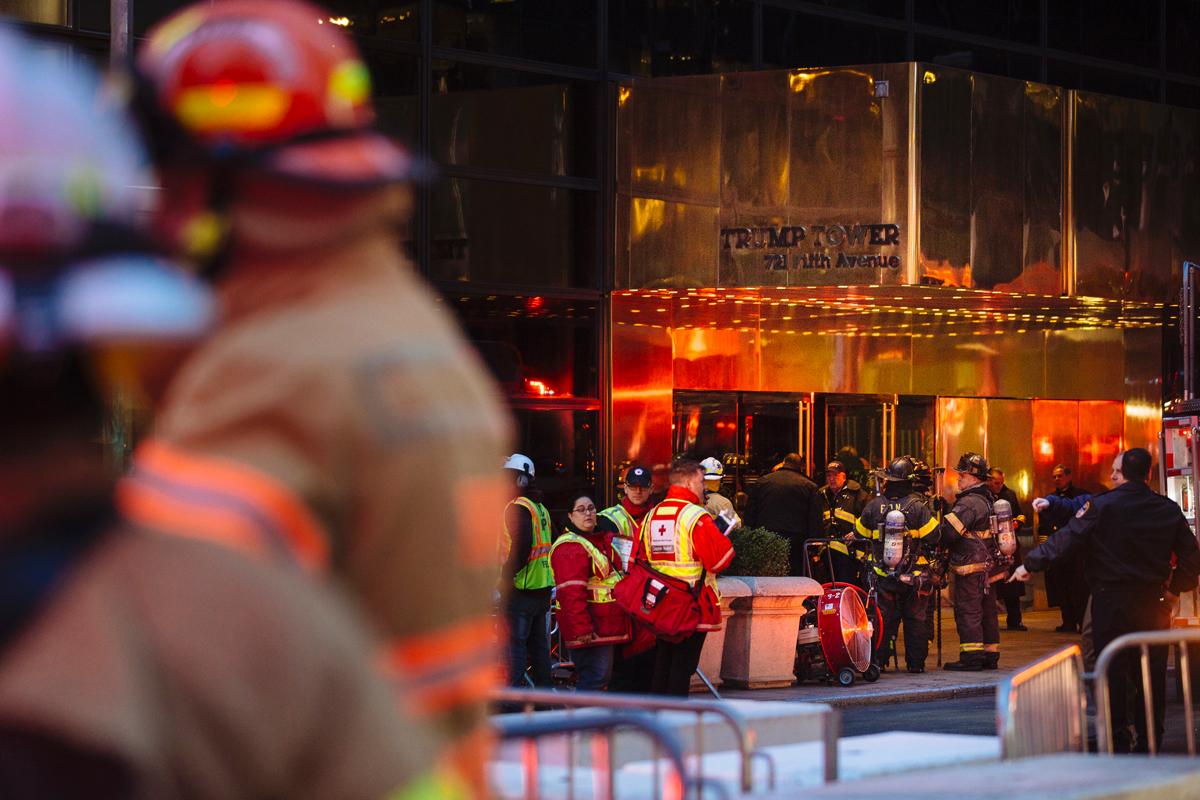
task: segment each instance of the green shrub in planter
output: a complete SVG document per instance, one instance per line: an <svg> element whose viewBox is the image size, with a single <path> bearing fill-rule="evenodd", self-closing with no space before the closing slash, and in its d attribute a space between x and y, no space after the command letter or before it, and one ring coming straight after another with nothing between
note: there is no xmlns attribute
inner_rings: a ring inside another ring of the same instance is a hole
<svg viewBox="0 0 1200 800"><path fill-rule="evenodd" d="M742 527L732 532L730 538L736 554L725 574L760 577L780 577L789 575L790 557L790 544L787 540L775 533L761 527L751 528Z"/></svg>

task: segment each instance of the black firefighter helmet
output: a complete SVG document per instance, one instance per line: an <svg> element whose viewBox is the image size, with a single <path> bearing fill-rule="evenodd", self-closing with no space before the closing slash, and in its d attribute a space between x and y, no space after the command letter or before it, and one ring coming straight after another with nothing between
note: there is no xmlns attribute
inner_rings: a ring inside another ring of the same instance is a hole
<svg viewBox="0 0 1200 800"><path fill-rule="evenodd" d="M916 469L916 460L913 456L904 455L894 459L882 470L877 473L878 477L886 481L895 482L899 481L908 482L912 480Z"/></svg>
<svg viewBox="0 0 1200 800"><path fill-rule="evenodd" d="M984 456L973 452L967 452L961 456L955 468L955 472L969 474L981 480L986 480L988 476L989 466Z"/></svg>
<svg viewBox="0 0 1200 800"><path fill-rule="evenodd" d="M923 460L919 458L915 458L911 482L913 489L922 493L927 492L933 488L934 479L933 472L929 465Z"/></svg>

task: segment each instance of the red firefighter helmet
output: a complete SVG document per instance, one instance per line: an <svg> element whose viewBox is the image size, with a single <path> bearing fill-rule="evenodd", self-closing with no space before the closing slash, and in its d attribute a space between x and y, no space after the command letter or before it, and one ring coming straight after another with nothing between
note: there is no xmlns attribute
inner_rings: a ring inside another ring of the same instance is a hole
<svg viewBox="0 0 1200 800"><path fill-rule="evenodd" d="M161 124L150 123L153 138L165 137L163 122L211 158L235 160L298 179L355 185L402 181L410 176L411 158L405 150L373 128L370 76L352 40L319 7L297 0L226 0L215 3L197 3L171 16L153 28L138 55L137 67L145 110Z"/></svg>

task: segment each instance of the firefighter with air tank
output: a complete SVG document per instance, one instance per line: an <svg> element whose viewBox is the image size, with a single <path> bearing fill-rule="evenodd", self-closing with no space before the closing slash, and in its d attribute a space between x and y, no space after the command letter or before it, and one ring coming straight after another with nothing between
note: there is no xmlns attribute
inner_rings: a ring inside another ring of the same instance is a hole
<svg viewBox="0 0 1200 800"><path fill-rule="evenodd" d="M959 476L959 490L952 509L947 513L938 529L939 541L949 552L951 569L955 575L953 594L956 626L960 642L959 661L944 664L945 669L955 671L974 671L997 668L999 660L999 628L996 601L991 589L994 576L1002 576L1017 549L1011 506L1007 501L997 501L986 483L989 469L986 459L980 454L968 452L961 456L955 468Z"/></svg>
<svg viewBox="0 0 1200 800"><path fill-rule="evenodd" d="M917 459L910 456L900 456L875 475L882 481L882 492L868 501L855 524L855 533L867 546L869 580L875 592L884 627L883 643L872 658L873 663L882 669L889 659L891 644L903 619L906 667L909 673L922 673L928 652L927 617L929 594L933 586L933 580L925 550L936 538L937 525L924 496L912 488Z"/></svg>

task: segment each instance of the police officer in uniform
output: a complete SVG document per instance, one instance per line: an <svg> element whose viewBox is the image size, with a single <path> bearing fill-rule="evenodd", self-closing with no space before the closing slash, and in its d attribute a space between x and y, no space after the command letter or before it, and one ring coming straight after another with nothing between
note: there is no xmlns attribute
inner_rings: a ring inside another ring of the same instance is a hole
<svg viewBox="0 0 1200 800"><path fill-rule="evenodd" d="M1147 484L1151 463L1150 453L1142 448L1133 448L1115 457L1111 474L1113 490L1092 496L1066 525L1025 556L1024 564L1015 571L1012 580L1028 581L1030 574L1072 557L1082 558L1092 592L1092 618L1095 647L1098 652L1119 636L1130 632L1169 628L1172 610L1180 594L1195 589L1200 571L1200 547L1178 505L1153 491ZM1126 752L1133 743L1128 730L1127 702L1133 701L1138 738L1134 750L1146 753L1148 744L1140 675L1135 651L1127 651L1112 668L1111 701L1115 751ZM1165 648L1150 648L1151 680L1155 706L1156 742L1162 742L1166 656Z"/></svg>
<svg viewBox="0 0 1200 800"><path fill-rule="evenodd" d="M835 459L825 467L826 484L819 489L819 494L824 504L823 518L826 536L832 539L842 539L854 535L856 522L872 496L862 488L859 482L848 478L848 470L844 462ZM858 561L845 542L832 541L830 545L832 567L834 580L859 585L862 579Z"/></svg>
<svg viewBox="0 0 1200 800"><path fill-rule="evenodd" d="M989 573L993 570L991 519L995 499L986 483L989 468L986 459L980 454L969 452L961 456L955 468L959 476L959 489L952 510L946 514L939 528L941 542L949 548L951 569L955 575L953 594L955 621L960 643L959 661L946 663L943 668L954 671L974 671L997 668L999 659L999 635L998 616L995 598L990 594Z"/></svg>
<svg viewBox="0 0 1200 800"><path fill-rule="evenodd" d="M930 581L928 561L922 553L927 542L935 538L937 527L924 497L913 490L912 481L915 460L910 456L901 456L890 463L878 476L884 481L882 494L869 499L855 525L857 535L869 541L874 555L868 566L874 573L878 602L884 625L883 645L872 660L881 667L887 664L891 645L903 618L906 666L909 673L924 673L924 661L928 654L927 615L928 606L927 595L921 591ZM909 568L900 574L893 574L881 560L883 542L880 530L885 524L888 513L898 509L904 516L905 529L904 535L909 541L908 546L916 550Z"/></svg>

